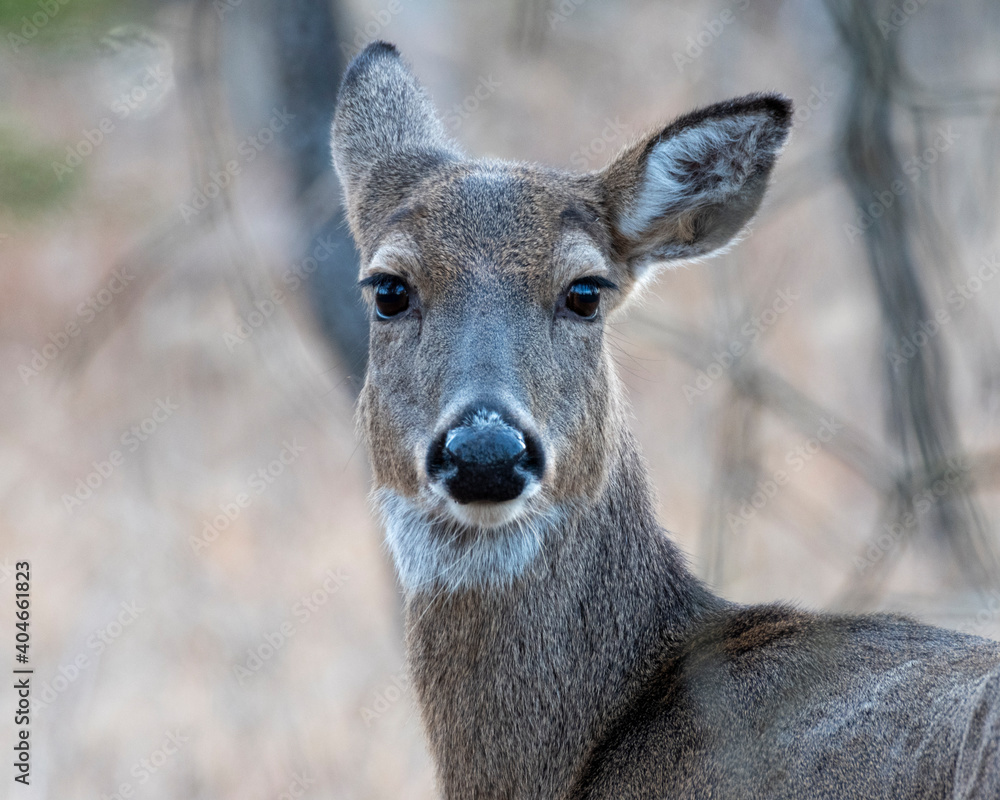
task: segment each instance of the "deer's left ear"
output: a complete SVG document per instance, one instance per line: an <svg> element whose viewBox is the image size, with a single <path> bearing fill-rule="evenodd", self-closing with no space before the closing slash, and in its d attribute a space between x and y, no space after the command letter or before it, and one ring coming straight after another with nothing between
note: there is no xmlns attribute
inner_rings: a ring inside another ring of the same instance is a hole
<svg viewBox="0 0 1000 800"><path fill-rule="evenodd" d="M601 173L616 253L628 265L637 279L642 279L656 262L680 261L705 256L725 246L747 225L762 201L772 167L787 138L791 120L792 104L786 97L770 94L756 94L710 106L680 118L658 133L627 148Z"/></svg>
<svg viewBox="0 0 1000 800"><path fill-rule="evenodd" d="M331 148L335 167L344 191L348 217L355 240L360 246L385 217L398 207L412 187L430 171L460 157L426 92L392 45L381 40L369 44L348 66L341 83L331 133Z"/></svg>

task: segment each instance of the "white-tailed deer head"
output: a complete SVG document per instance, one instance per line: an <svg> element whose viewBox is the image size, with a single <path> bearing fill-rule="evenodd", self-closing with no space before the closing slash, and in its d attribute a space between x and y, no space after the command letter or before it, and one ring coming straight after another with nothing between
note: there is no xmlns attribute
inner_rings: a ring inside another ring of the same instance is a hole
<svg viewBox="0 0 1000 800"><path fill-rule="evenodd" d="M511 581L536 557L550 523L570 506L588 503L598 495L624 431L619 390L605 338L605 324L659 265L683 262L714 253L738 236L760 205L773 164L788 134L791 103L777 95L754 95L711 106L681 118L624 149L603 171L580 175L520 164L465 158L448 138L426 95L392 46L375 42L353 62L344 80L333 127L333 158L345 189L350 224L362 256L361 284L372 309L370 363L360 405L361 426L369 444L380 502L402 582L409 590L439 582L450 587Z"/></svg>

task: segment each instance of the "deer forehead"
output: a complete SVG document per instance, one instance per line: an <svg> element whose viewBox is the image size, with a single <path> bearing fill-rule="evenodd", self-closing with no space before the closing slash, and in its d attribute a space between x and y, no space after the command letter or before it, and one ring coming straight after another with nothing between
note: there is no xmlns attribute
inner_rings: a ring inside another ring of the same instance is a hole
<svg viewBox="0 0 1000 800"><path fill-rule="evenodd" d="M607 253L607 234L594 208L594 200L581 193L576 193L533 174L530 169L488 167L470 170L430 181L387 218L368 263L361 268L361 279L377 273L397 274L407 280L427 299L483 284L525 292L546 303L574 280L590 275L610 276L613 269Z"/></svg>

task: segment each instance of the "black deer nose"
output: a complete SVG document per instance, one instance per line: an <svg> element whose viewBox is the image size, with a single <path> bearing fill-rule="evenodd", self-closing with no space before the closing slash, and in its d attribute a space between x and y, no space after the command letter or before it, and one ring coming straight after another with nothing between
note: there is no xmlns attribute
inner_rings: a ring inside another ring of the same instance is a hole
<svg viewBox="0 0 1000 800"><path fill-rule="evenodd" d="M521 495L531 478L539 479L542 473L541 450L535 438L510 424L499 411L480 408L462 415L461 422L441 434L431 448L428 460L428 472L433 479L442 481L451 497L461 504L476 502L503 502L515 499Z"/></svg>

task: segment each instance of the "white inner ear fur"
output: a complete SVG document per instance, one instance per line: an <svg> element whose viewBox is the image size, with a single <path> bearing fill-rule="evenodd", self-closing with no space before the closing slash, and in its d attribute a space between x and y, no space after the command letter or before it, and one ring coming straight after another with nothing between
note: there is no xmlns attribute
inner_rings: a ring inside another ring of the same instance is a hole
<svg viewBox="0 0 1000 800"><path fill-rule="evenodd" d="M672 212L680 213L704 205L723 201L740 189L760 156L758 139L768 120L764 114L742 114L730 118L710 119L684 130L657 144L649 154L639 190L630 210L619 221L620 230L628 237L641 238L655 221ZM700 164L697 175L692 175L691 164Z"/></svg>

